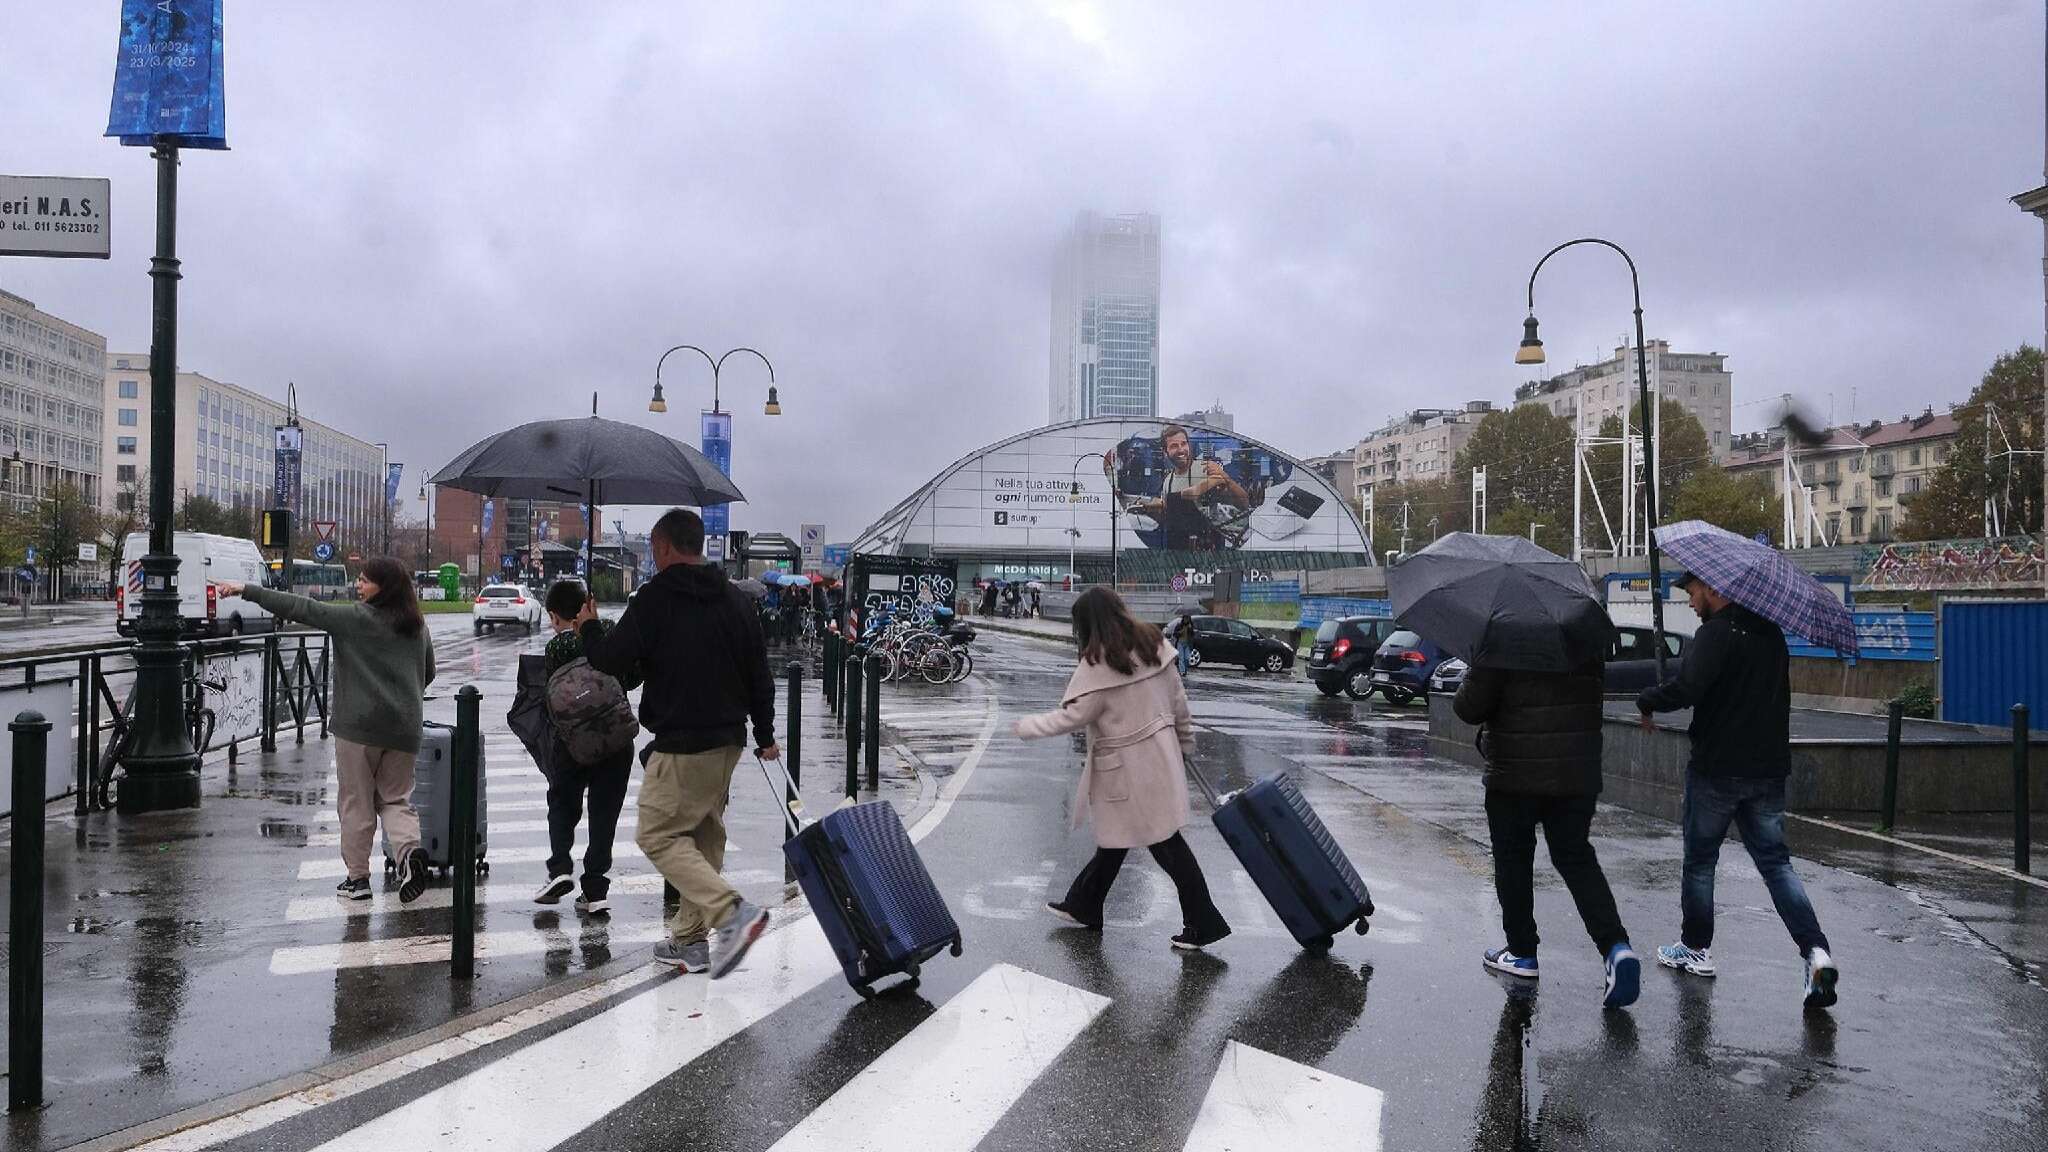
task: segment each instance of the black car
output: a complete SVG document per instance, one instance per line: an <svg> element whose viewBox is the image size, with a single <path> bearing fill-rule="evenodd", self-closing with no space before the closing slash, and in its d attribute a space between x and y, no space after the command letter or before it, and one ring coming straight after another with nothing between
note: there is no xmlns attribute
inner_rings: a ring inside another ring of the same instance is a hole
<svg viewBox="0 0 2048 1152"><path fill-rule="evenodd" d="M1610 650L1604 670L1604 692L1609 695L1634 695L1657 682L1653 629L1646 627L1623 625L1617 627L1617 644ZM1443 662L1428 679L1429 693L1455 693L1462 684L1468 670L1465 660L1454 658ZM1682 636L1667 632L1664 637L1667 656L1667 676L1675 675L1683 657L1686 641Z"/></svg>
<svg viewBox="0 0 2048 1152"><path fill-rule="evenodd" d="M1189 658L1190 669L1209 664L1235 664L1252 671L1281 672L1293 665L1295 652L1284 642L1262 635L1243 621L1208 615L1191 616L1192 642Z"/></svg>
<svg viewBox="0 0 2048 1152"><path fill-rule="evenodd" d="M1319 626L1306 668L1309 678L1325 696L1334 696L1343 691L1354 699L1364 699L1373 692L1370 676L1373 658L1378 649L1398 628L1392 618L1355 616L1325 621Z"/></svg>

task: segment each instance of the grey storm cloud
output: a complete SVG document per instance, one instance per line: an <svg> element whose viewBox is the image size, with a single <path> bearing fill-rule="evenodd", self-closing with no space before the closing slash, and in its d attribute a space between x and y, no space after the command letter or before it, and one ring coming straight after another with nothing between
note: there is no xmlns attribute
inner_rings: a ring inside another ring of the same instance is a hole
<svg viewBox="0 0 2048 1152"><path fill-rule="evenodd" d="M2016 2L1393 4L1151 3L740 5L229 1L227 41L229 153L188 155L182 174L182 364L275 394L296 380L308 414L392 447L413 479L500 426L599 408L690 440L711 388L703 363L669 359L666 417L644 411L657 356L674 343L757 347L775 362L785 416L762 417L766 375L751 359L729 361L722 399L735 418L736 526L785 530L820 519L842 540L932 473L969 450L1045 421L1052 245L1077 208L1163 216L1162 403L1175 411L1221 399L1248 433L1303 455L1347 446L1402 407L1510 395L1527 269L1554 242L1595 233L1629 246L1641 266L1650 335L1729 355L1740 405L1789 392L1840 417L1889 415L1962 397L1996 353L2041 336L2040 230L2006 199L2042 181L2042 11ZM0 43L0 169L114 178L116 215L110 263L0 261L0 284L133 350L147 345L151 211L147 153L104 140L117 4L43 4ZM1625 268L1587 249L1547 267L1536 301L1554 363L1602 356L1630 326ZM1737 407L1737 428L1761 424L1768 406Z"/></svg>

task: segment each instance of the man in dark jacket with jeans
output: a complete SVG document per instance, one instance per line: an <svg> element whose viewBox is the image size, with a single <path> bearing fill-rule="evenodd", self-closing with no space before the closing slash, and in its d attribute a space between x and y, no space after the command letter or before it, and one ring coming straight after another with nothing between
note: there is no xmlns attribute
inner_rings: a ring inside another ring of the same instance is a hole
<svg viewBox="0 0 2048 1152"><path fill-rule="evenodd" d="M780 756L774 736L774 691L760 619L750 599L703 557L704 527L699 515L673 508L655 523L649 538L659 573L639 589L615 627L605 633L588 603L578 621L583 654L593 668L622 679L637 674L644 680L638 720L655 738L643 755L646 770L639 799L637 844L681 898L666 941L655 948L654 959L693 972L709 970L714 980L730 973L765 928L768 912L743 899L721 876L726 840L723 820L731 779L752 728L756 753L766 760Z"/></svg>
<svg viewBox="0 0 2048 1152"><path fill-rule="evenodd" d="M1485 761L1485 802L1494 859L1496 889L1507 939L1505 946L1485 952L1485 966L1516 977L1536 978L1538 937L1533 905L1533 867L1537 827L1542 828L1552 862L1565 881L1584 924L1606 965L1605 1007L1625 1007L1637 998L1641 969L1588 835L1602 781L1603 667L1598 660L1571 672L1544 673L1473 667L1452 701L1459 718L1480 727L1479 746Z"/></svg>
<svg viewBox="0 0 2048 1152"><path fill-rule="evenodd" d="M1691 751L1683 803L1682 928L1680 942L1658 948L1658 963L1699 976L1713 976L1714 882L1720 848L1731 824L1735 825L1805 963L1804 1004L1824 1009L1836 1001L1837 972L1808 896L1793 869L1784 836L1785 781L1789 773L1789 655L1779 626L1727 598L1690 572L1678 579L1701 621L1676 678L1643 691L1637 701L1644 729L1653 729L1652 713L1691 708Z"/></svg>

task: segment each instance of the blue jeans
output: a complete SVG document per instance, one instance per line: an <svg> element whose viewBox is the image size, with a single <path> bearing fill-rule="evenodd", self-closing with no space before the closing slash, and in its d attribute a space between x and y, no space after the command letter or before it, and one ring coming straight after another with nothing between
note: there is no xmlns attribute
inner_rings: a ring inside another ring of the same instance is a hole
<svg viewBox="0 0 2048 1152"><path fill-rule="evenodd" d="M1711 946L1714 928L1714 877L1721 845L1733 822L1771 895L1776 909L1803 957L1813 947L1829 947L1802 884L1794 871L1784 837L1784 780L1708 776L1688 770L1682 813L1684 844L1681 942L1688 948L1705 949Z"/></svg>
<svg viewBox="0 0 2048 1152"><path fill-rule="evenodd" d="M1189 663L1189 653L1191 645L1184 640L1176 644L1177 656L1177 669L1180 675L1185 677L1188 671Z"/></svg>

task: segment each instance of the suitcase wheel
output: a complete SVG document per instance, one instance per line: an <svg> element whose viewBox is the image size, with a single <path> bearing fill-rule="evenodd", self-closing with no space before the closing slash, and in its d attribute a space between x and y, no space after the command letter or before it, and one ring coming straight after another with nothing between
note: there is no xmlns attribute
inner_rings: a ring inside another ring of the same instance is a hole
<svg viewBox="0 0 2048 1152"><path fill-rule="evenodd" d="M1365 915L1361 915L1356 922L1355 926L1355 930L1358 935L1363 936L1368 934L1370 927L1369 919Z"/></svg>
<svg viewBox="0 0 2048 1152"><path fill-rule="evenodd" d="M476 865L476 870L479 875L489 876L490 871L490 866L488 862L479 860Z"/></svg>
<svg viewBox="0 0 2048 1152"><path fill-rule="evenodd" d="M397 870L397 866L395 861L387 857L384 862L384 870L387 875L395 875Z"/></svg>
<svg viewBox="0 0 2048 1152"><path fill-rule="evenodd" d="M959 957L962 953L962 941L960 937L956 935L953 939L950 946L950 955L954 957Z"/></svg>
<svg viewBox="0 0 2048 1152"><path fill-rule="evenodd" d="M873 999L876 994L873 988L866 984L855 984L852 986L861 999L866 1000Z"/></svg>
<svg viewBox="0 0 2048 1152"><path fill-rule="evenodd" d="M1324 935L1304 942L1303 947L1311 953L1316 954L1327 953L1334 945L1334 936Z"/></svg>
<svg viewBox="0 0 2048 1152"><path fill-rule="evenodd" d="M905 965L902 970L903 974L907 976L913 984L916 983L920 975L920 967L916 962L912 962Z"/></svg>

